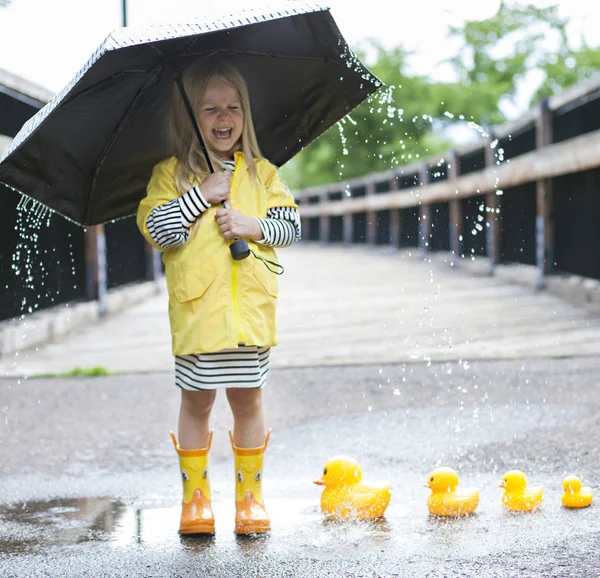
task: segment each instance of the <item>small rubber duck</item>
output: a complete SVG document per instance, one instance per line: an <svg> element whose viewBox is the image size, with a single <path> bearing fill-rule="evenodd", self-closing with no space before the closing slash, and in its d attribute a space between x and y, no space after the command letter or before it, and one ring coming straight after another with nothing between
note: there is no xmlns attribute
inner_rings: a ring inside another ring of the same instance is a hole
<svg viewBox="0 0 600 578"><path fill-rule="evenodd" d="M589 506L592 503L593 495L591 487L582 487L581 479L576 476L572 475L567 477L563 480L562 485L564 492L562 496L562 505L568 508L581 508Z"/></svg>
<svg viewBox="0 0 600 578"><path fill-rule="evenodd" d="M378 518L384 515L391 498L391 487L390 483L372 484L362 483L362 472L357 460L347 456L336 456L327 461L324 466L322 478L314 481L316 485L325 486L321 496L321 509L329 518L345 520L356 519L362 520Z"/></svg>
<svg viewBox="0 0 600 578"><path fill-rule="evenodd" d="M512 511L530 511L540 506L542 502L544 490L542 486L528 487L526 474L519 470L510 470L505 474L499 487L505 490L502 497L502 501L506 508Z"/></svg>
<svg viewBox="0 0 600 578"><path fill-rule="evenodd" d="M451 468L447 467L440 467L431 472L428 482L425 487L430 488L432 491L428 499L428 507L430 514L438 516L445 516L452 517L472 514L476 509L479 503L479 490L474 488L458 489L459 480L457 472Z"/></svg>

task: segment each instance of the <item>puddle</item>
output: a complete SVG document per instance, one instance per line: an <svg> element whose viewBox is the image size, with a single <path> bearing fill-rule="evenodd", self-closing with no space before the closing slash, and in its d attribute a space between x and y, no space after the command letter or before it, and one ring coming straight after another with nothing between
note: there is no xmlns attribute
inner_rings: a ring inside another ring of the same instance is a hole
<svg viewBox="0 0 600 578"><path fill-rule="evenodd" d="M66 499L21 503L2 507L0 511L0 549L6 553L31 553L47 546L106 540L117 525L126 507L118 501L108 498L85 498L81 499Z"/></svg>
<svg viewBox="0 0 600 578"><path fill-rule="evenodd" d="M267 502L274 530L268 535L245 539L233 534L234 509L232 503L221 499L213 500L216 523L216 535L212 537L179 536L177 532L180 510L179 505L171 507L138 507L107 497L100 498L66 499L15 504L0 508L0 549L7 554L34 554L46 551L50 547L100 542L110 549L127 549L137 546L148 546L154 549L198 552L208 550L222 554L264 552L278 556L284 556L295 550L310 554L317 559L380 551L383 547L400 552L405 556L424 556L434 559L495 555L518 550L523 540L540 548L559 542L570 532L573 536L600 532L600 523L594 507L575 513L562 509L553 501L545 504L540 511L522 515L505 512L498 500L481 505L476 515L455 519L446 519L429 516L423 503L402 503L402 496L390 505L384 518L372 521L352 522L338 522L324 518L314 500L275 498Z"/></svg>
<svg viewBox="0 0 600 578"><path fill-rule="evenodd" d="M325 551L341 547L340 538L352 549L360 542L365 551L389 539L391 528L386 518L372 521L340 524L323 518L317 503L299 500L273 499L268 504L274 531L269 536L239 537L233 533L234 505L213 499L213 508L216 519L216 537L181 536L177 534L180 507L146 508L136 507L111 498L84 498L31 502L0 507L0 547L5 554L34 554L45 550L49 547L79 544L89 542L103 542L112 549L137 545L198 551L213 547L228 548L234 545L240 552L248 552L268 545L272 549L284 549L292 544L319 547Z"/></svg>

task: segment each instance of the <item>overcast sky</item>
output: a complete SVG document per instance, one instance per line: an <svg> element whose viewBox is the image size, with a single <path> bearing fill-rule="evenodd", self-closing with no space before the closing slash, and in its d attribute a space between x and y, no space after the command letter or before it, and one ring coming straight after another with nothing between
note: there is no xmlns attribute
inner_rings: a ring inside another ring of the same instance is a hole
<svg viewBox="0 0 600 578"><path fill-rule="evenodd" d="M7 8L0 8L0 67L53 91L59 91L85 62L110 31L121 24L122 0L13 0ZM461 24L466 19L482 19L495 13L500 0L425 0L411 1L369 0L363 3L346 0L330 0L322 3L329 7L341 31L351 46L357 48L366 38L375 37L388 47L402 44L415 53L410 62L412 69L438 79L448 78L448 70L439 64L456 49L445 37L449 24ZM128 19L131 26L170 22L181 22L196 18L206 19L245 8L274 4L266 0L226 0L218 2L202 0L128 0ZM600 3L587 0L563 0L560 4L562 12L572 20L571 33L574 39L584 35L592 46L600 46ZM546 0L532 0L535 5L544 6L554 3Z"/></svg>

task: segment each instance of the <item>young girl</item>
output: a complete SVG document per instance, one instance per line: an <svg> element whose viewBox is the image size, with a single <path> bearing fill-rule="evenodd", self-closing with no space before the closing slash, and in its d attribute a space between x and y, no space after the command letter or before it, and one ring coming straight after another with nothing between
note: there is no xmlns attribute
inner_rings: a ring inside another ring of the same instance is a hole
<svg viewBox="0 0 600 578"><path fill-rule="evenodd" d="M234 455L236 482L236 507L235 530L236 534L259 533L271 530L262 495L263 457L271 430L266 431L261 392L267 380L270 348L278 342L275 319L278 278L254 255L240 261L233 260L228 246L233 239L245 239L256 256L276 262L275 247L287 247L300 238L300 219L294 199L280 179L277 170L260 153L251 116L248 90L240 73L228 61L213 60L196 63L183 74L183 84L192 105L215 172L211 174L179 91L174 90L170 115L171 137L175 156L156 164L137 214L138 226L147 240L162 252L169 295L169 311L175 367L175 383L181 390L178 439L170 433L179 458L183 484L183 500L179 533L214 533L214 519L210 501L208 458L212 436L209 420L217 389L225 389L233 415L233 432L229 432Z"/></svg>

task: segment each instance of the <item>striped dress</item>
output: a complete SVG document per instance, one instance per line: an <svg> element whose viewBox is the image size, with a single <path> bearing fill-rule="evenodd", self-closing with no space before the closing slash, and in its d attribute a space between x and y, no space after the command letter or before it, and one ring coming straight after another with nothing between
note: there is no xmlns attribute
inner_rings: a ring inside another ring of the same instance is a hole
<svg viewBox="0 0 600 578"><path fill-rule="evenodd" d="M175 356L175 384L183 390L210 390L230 387L239 388L261 388L266 384L269 367L270 348L250 345L211 353ZM195 186L182 196L154 209L150 214L147 221L148 228L154 241L163 249L183 246L188 241L190 229L194 223L211 205L204 198L199 188ZM300 215L296 209L288 207L275 207L267 210L267 218L257 218L263 234L263 240L257 242L269 247L280 248L289 246L301 237ZM226 162L229 168L234 169L234 162Z"/></svg>

